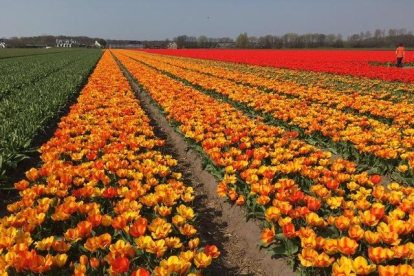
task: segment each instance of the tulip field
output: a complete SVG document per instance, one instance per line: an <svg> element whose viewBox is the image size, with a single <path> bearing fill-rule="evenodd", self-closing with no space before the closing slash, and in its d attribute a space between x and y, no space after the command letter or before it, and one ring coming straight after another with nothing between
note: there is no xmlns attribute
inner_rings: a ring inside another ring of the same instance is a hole
<svg viewBox="0 0 414 276"><path fill-rule="evenodd" d="M256 236L260 249L277 258L282 257L298 275L378 275L385 276L414 275L414 75L411 70L386 66L393 61L392 53L383 51L261 51L209 50L106 50L93 52L72 51L21 57L15 52L2 59L9 64L0 78L0 118L3 122L0 131L0 171L5 176L12 170L16 170L39 130L75 93L79 97L60 120L53 135L39 149L41 161L12 186L20 193L15 202L7 205L7 213L0 221L0 275L67 275L200 276L215 275L211 269L224 257L219 246L212 244L202 236L195 200L195 188L185 181L177 159L154 128L138 96L142 92L166 119L168 123L203 160L205 170L217 177L216 190L222 199L246 211L246 219L255 219L261 224L261 235ZM32 66L18 70L31 61Z"/></svg>
<svg viewBox="0 0 414 276"><path fill-rule="evenodd" d="M101 55L101 51L91 50L86 50L55 52L48 54L24 50L20 54L18 50L12 49L6 52L10 58L1 59L0 60L0 176L0 187L6 185L6 174L14 170L21 161L28 158L33 149L32 144L38 134L42 132L51 121L56 118L69 101L75 97ZM11 58L10 59L11 54L22 56Z"/></svg>

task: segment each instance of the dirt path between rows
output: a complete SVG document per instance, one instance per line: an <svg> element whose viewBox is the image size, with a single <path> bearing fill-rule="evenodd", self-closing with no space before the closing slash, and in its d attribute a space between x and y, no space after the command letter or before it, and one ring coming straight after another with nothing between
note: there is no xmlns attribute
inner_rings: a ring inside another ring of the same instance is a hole
<svg viewBox="0 0 414 276"><path fill-rule="evenodd" d="M263 250L259 250L258 245L261 235L261 222L252 220L245 221L245 210L239 207L231 205L218 196L216 192L218 181L214 176L202 169L202 156L194 150L187 150L188 145L180 134L173 129L158 108L151 103L150 95L141 91L138 85L125 68L117 61L124 73L128 79L140 102L142 107L150 118L157 136L166 140L166 153L171 155L178 160L178 170L183 173L183 180L186 185L194 187L196 195L194 202L194 207L199 216L197 226L202 238L209 244L215 244L221 252L221 256L213 262L211 269L214 276L234 276L238 275L249 276L290 276L295 274L283 259L273 259Z"/></svg>

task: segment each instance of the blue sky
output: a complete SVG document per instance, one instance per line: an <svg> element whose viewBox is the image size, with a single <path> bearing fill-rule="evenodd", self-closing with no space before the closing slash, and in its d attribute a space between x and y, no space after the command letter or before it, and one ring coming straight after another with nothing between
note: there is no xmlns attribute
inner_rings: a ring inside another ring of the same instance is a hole
<svg viewBox="0 0 414 276"><path fill-rule="evenodd" d="M59 35L81 35L115 39L162 40L184 34L195 36L222 37L227 36L233 38L244 31L251 35L260 36L268 34L281 35L290 32L302 33L313 32L342 34L346 36L368 30L372 32L376 29L403 28L414 31L414 0L220 0L120 0L116 1L106 0L0 0L0 37L27 36L46 34Z"/></svg>

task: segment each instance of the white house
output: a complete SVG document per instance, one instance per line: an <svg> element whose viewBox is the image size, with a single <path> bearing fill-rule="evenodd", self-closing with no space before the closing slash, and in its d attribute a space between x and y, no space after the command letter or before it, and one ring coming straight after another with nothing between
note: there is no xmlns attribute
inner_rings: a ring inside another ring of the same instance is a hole
<svg viewBox="0 0 414 276"><path fill-rule="evenodd" d="M56 47L73 47L78 45L78 43L72 39L68 40L66 40L56 39Z"/></svg>
<svg viewBox="0 0 414 276"><path fill-rule="evenodd" d="M173 42L171 43L169 43L167 47L169 49L177 49L178 47L177 43Z"/></svg>
<svg viewBox="0 0 414 276"><path fill-rule="evenodd" d="M0 48L6 48L7 46L6 42L2 41L0 43Z"/></svg>

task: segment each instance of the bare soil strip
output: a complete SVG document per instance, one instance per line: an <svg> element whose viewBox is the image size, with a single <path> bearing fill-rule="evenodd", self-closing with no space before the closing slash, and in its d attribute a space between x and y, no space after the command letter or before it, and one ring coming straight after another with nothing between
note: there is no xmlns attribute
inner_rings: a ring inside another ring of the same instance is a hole
<svg viewBox="0 0 414 276"><path fill-rule="evenodd" d="M217 195L216 191L218 180L212 175L202 169L202 156L194 150L187 150L188 145L180 134L175 131L169 124L167 120L157 107L151 103L151 99L148 94L140 90L139 86L126 69L117 60L118 64L132 87L144 110L151 119L151 123L157 136L166 140L166 151L178 160L178 168L183 174L183 181L194 188L196 194L195 205L196 212L199 214L198 223L201 236L209 243L217 245L222 254L211 267L212 274L216 276L234 276L238 275L249 276L275 276L279 275L290 276L295 274L283 259L273 259L257 246L261 236L260 222L252 220L246 222L244 218L246 214L242 208L230 205Z"/></svg>

